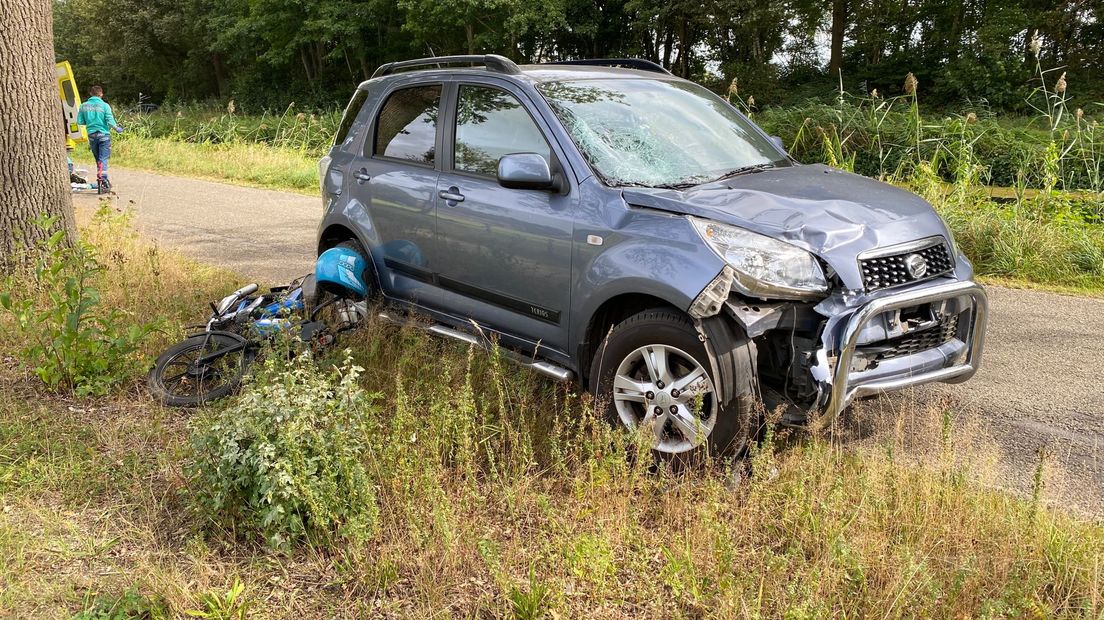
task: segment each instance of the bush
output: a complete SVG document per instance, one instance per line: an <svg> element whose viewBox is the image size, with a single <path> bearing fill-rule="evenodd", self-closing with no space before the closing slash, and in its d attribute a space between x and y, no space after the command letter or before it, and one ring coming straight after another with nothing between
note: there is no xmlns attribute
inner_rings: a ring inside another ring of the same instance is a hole
<svg viewBox="0 0 1104 620"><path fill-rule="evenodd" d="M360 389L356 381L362 369L346 360L342 366L331 371L320 370L306 354L287 362L278 355L271 355L238 399L212 419L198 422L191 441L193 456L188 471L194 506L210 520L229 529L242 528L243 533L261 535L272 547L285 548L300 540L329 544L341 539L360 541L370 536L377 517L375 492L365 465L375 413L372 404L376 396Z"/></svg>
<svg viewBox="0 0 1104 620"><path fill-rule="evenodd" d="M27 253L29 267L7 278L4 283L5 292L0 293L0 308L14 319L15 333L25 343L20 352L20 361L53 390L72 390L79 395L101 395L138 373L143 362L139 354L139 344L155 325L135 323L131 316L119 309L104 310L96 283L97 277L104 269L93 246L81 240L71 246L65 243L64 232L59 231ZM53 228L57 218L42 218L36 224L44 229Z"/></svg>

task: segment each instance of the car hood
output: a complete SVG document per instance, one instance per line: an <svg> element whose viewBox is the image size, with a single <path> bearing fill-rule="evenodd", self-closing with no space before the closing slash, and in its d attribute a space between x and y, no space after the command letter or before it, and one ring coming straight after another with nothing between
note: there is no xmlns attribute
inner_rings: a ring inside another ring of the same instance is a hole
<svg viewBox="0 0 1104 620"><path fill-rule="evenodd" d="M848 288L862 288L856 257L862 252L937 235L950 239L947 228L930 204L915 194L869 178L820 165L795 165L746 174L719 182L700 185L686 191L636 188L622 190L624 198L629 205L696 216L734 225L784 241L812 252L834 268Z"/></svg>

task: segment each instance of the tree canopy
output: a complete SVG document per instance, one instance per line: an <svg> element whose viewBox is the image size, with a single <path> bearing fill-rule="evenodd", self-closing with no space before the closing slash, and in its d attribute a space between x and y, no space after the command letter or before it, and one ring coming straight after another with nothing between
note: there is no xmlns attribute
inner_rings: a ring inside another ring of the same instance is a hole
<svg viewBox="0 0 1104 620"><path fill-rule="evenodd" d="M753 94L759 104L791 102L807 93L829 93L841 75L847 89L860 92L900 93L904 76L911 71L919 80L929 103L984 102L997 109L1020 106L1031 85L1035 59L1029 49L1035 37L1044 67L1062 67L1086 98L1104 92L1100 69L1104 61L1104 0L775 0L546 0L538 3L519 0L54 0L57 56L71 61L81 84L102 83L115 98L134 100L141 91L155 102L234 98L240 107L283 107L293 100L302 106L328 107L347 99L350 89L384 62L416 57L462 53L500 53L522 63L593 57L637 57L655 60L675 73L723 90L736 78L741 93Z"/></svg>

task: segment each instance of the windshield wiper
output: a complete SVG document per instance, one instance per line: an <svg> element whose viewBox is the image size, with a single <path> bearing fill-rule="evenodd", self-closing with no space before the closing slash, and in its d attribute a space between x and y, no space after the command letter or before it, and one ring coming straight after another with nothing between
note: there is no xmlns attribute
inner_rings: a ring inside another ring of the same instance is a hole
<svg viewBox="0 0 1104 620"><path fill-rule="evenodd" d="M776 167L774 163L768 163L770 162L739 167L729 171L722 175L708 182L711 183L729 179L743 174L760 171Z"/></svg>

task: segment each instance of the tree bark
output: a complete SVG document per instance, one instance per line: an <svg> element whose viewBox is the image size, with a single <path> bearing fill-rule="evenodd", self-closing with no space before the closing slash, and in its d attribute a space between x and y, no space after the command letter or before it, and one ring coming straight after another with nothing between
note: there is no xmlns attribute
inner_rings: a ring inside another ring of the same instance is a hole
<svg viewBox="0 0 1104 620"><path fill-rule="evenodd" d="M833 77L838 77L842 68L843 61L842 57L844 40L849 10L849 0L832 0L832 7L831 38L830 49L829 74Z"/></svg>
<svg viewBox="0 0 1104 620"><path fill-rule="evenodd" d="M72 242L75 232L72 202L65 161L64 137L60 102L57 89L53 42L52 5L50 0L0 1L0 121L0 270L11 269L17 252L47 238L59 230L64 231L68 242ZM56 216L57 222L45 231L34 222L42 216Z"/></svg>
<svg viewBox="0 0 1104 620"><path fill-rule="evenodd" d="M216 81L216 85L218 92L220 98L226 97L229 93L228 78L223 60L221 54L216 52L211 54L211 60Z"/></svg>

